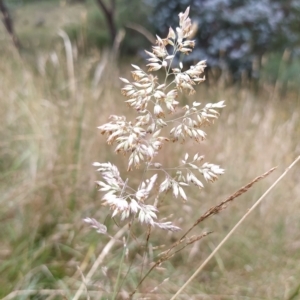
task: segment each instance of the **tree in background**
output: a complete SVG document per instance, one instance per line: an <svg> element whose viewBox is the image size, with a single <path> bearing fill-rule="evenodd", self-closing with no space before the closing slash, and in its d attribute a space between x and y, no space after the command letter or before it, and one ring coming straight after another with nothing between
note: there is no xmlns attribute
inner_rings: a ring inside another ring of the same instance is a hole
<svg viewBox="0 0 300 300"><path fill-rule="evenodd" d="M96 0L97 3L99 7L102 11L105 17L108 28L110 34L111 44L113 44L115 40L117 32L115 19L115 15L116 5L115 0L110 0L110 6L107 4L102 0Z"/></svg>
<svg viewBox="0 0 300 300"><path fill-rule="evenodd" d="M20 44L18 39L14 31L13 22L11 18L8 10L6 4L5 6L4 0L0 0L0 10L3 16L3 23L8 33L11 37L14 44L16 48L20 48Z"/></svg>
<svg viewBox="0 0 300 300"><path fill-rule="evenodd" d="M129 28L138 32L143 35L146 39L150 40L155 39L152 35L149 39L149 32L147 28L144 28L139 24L143 19L143 23L145 23L146 16L147 15L151 13L147 8L149 7L144 8L144 3L139 0L123 0L118 3L118 12L116 8L117 5L115 0L106 1L102 0L96 0L96 4L97 3L105 18L107 26L108 31L110 36L110 41L112 45L116 39L118 28ZM138 20L137 24L135 22ZM138 46L136 50L138 50Z"/></svg>
<svg viewBox="0 0 300 300"><path fill-rule="evenodd" d="M98 48L102 49L108 46L111 47L113 46L118 47L121 38L120 53L124 55L134 55L141 49L149 46L149 41L155 40L155 35L151 32L154 32L153 28L148 20L148 16L152 13L142 0L121 0L119 1L97 0L85 1L86 14L86 18L84 22L75 22L67 24L64 29L69 36L72 42L76 43L79 51L85 51L89 49ZM74 3L80 0L68 0ZM124 32L126 33L124 37Z"/></svg>
<svg viewBox="0 0 300 300"><path fill-rule="evenodd" d="M296 53L299 49L300 36L297 28L300 28L299 20L300 10L300 2L297 0L179 0L175 1L163 0L144 0L153 7L151 21L160 35L168 31L167 24L173 26L176 24L177 14L189 4L192 9L192 21L197 23L198 30L195 37L197 47L193 53L189 56L189 60L197 60L199 57L206 58L209 66L214 67L227 68L234 74L238 75L245 70L251 71L254 78L253 65L256 63L260 64L261 59L264 53L269 52L282 52L287 48L292 49Z"/></svg>

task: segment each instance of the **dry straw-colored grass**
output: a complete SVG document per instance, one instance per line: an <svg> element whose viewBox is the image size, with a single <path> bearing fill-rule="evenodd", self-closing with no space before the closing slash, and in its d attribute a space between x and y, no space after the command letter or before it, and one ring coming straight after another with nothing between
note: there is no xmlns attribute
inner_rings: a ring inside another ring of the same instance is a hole
<svg viewBox="0 0 300 300"><path fill-rule="evenodd" d="M100 197L94 185L96 175L91 165L93 161L114 161L124 171L127 167L106 146L96 127L105 122L111 113L122 114L127 112L120 94L119 69L112 63L107 64L97 86L91 84L97 63L103 63L104 57L101 53L89 58L80 57L74 60L75 92L70 88L65 55L61 43L55 53L42 53L38 67L11 55L11 50L1 53L0 68L1 73L0 88L0 167L1 172L0 189L0 297L14 290L52 290L45 299L53 297L61 292L70 300L82 282L82 274L87 274L98 255L109 241L107 237L97 235L82 223L82 217L91 216L106 224L111 232L118 230L116 224L108 219L100 204ZM207 220L194 229L194 234L199 235L203 232L214 231L209 236L194 243L163 264L152 273L142 285L140 291L145 294L156 288L155 293L148 295L151 299L169 299L187 279L229 230L293 159L300 151L300 108L293 93L282 100L272 100L263 88L256 94L246 87L219 88L217 82L208 86L202 86L196 94L202 103L226 99L226 106L215 126L208 129L210 139L199 146L191 142L188 146L204 154L208 161L214 161L226 169L226 175L212 186L199 193L195 192L187 204L165 200L159 211L166 216L173 212L179 226L186 230L209 208L219 203L231 193L274 166L279 166L277 170L244 195L237 199L223 212ZM300 247L300 223L299 218L300 200L299 169L291 172L288 176L259 208L243 225L215 258L187 289L181 299L280 299L289 299L300 283L299 251ZM88 286L91 299L98 299L94 291L113 293L112 284L117 275L116 268L120 259L118 244L93 276L93 283ZM157 230L151 237L150 243L154 250L148 255L154 257L180 238L180 234L168 234ZM120 297L133 290L141 278L140 269L133 266L123 285ZM169 145L162 154L163 161L178 160L185 151L177 146ZM129 245L129 256L125 259L146 265L148 261L140 255L142 251ZM141 231L133 233L138 240L146 237ZM125 275L128 269L123 269L121 274ZM193 101L185 98L181 101Z"/></svg>

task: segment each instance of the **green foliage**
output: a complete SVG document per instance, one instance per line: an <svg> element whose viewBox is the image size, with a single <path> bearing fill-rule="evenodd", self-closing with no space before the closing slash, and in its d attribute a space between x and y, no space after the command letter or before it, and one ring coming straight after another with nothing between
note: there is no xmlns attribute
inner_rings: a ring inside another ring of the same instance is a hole
<svg viewBox="0 0 300 300"><path fill-rule="evenodd" d="M168 26L176 24L176 15L188 5L192 7L192 20L199 26L194 38L197 40L195 53L188 58L192 61L198 56L205 57L211 67L217 66L222 69L229 69L233 74L238 75L245 70L252 70L252 66L256 59L260 59L263 54L278 51L284 51L286 47L292 50L299 54L299 43L300 39L299 30L299 12L300 10L299 1L265 0L260 1L252 0L179 0L171 2L167 0L158 0L150 1L144 0L152 6L154 11L150 18L157 31L163 35L168 30Z"/></svg>

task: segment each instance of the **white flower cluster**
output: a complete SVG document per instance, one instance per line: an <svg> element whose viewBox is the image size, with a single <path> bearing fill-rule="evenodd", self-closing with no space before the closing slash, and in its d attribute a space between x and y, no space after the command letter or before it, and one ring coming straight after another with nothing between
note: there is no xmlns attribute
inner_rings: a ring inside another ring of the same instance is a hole
<svg viewBox="0 0 300 300"><path fill-rule="evenodd" d="M186 153L181 165L174 168L177 170L176 175L172 178L166 171L166 177L164 181L160 185L159 189L159 193L167 192L168 190L172 190L174 197L178 198L180 195L183 200L187 201L187 197L183 187L189 186L191 182L192 183L201 189L205 187L203 184L197 177L194 172L198 172L203 175L204 179L211 182L215 181L218 177L218 175L222 175L224 173L224 169L222 169L217 165L205 163L201 166L196 165L200 162L205 158L197 153L194 156L192 161L188 162L189 155L190 154Z"/></svg>
<svg viewBox="0 0 300 300"><path fill-rule="evenodd" d="M157 152L162 146L164 141L168 141L168 139L163 137L158 136L160 132L159 130L152 135L151 137L147 137L147 133L145 129L140 126L141 122L134 124L127 122L125 117L119 117L114 115L109 118L113 121L98 127L101 131L102 134L108 134L107 143L112 144L115 140L118 144L115 150L118 153L131 153L129 159L128 170L132 170L132 166L139 168L141 160L151 161L157 153Z"/></svg>
<svg viewBox="0 0 300 300"><path fill-rule="evenodd" d="M158 184L158 174L153 175L150 179L142 182L136 190L129 186L128 180L123 181L116 166L109 163L94 163L98 170L102 174L103 180L97 182L100 187L100 191L105 192L103 199L104 205L108 205L113 212L112 217L120 214L121 220L131 217L136 218L139 222L171 231L180 230L170 222L156 222L158 211L156 205L161 194L171 190L175 198L181 197L186 202L188 198L184 189L194 183L199 189L204 187L202 182L197 176L203 176L206 181L213 182L225 171L218 166L202 162L204 158L198 154L194 155L193 159L188 162L189 154L185 155L181 165L169 169L154 160L164 142L183 142L188 138L198 142L206 138L206 133L202 130L203 126L212 124L219 115L217 110L224 107L224 101L206 104L202 109L199 102L194 102L191 108L188 104L182 108L182 115L178 117L172 117L179 107L178 94L187 91L189 95L195 93L195 85L205 81L203 74L206 64L204 60L184 71L182 63L177 67L173 68L175 56L179 53L188 54L194 49L195 42L188 39L192 32L192 25L189 15L189 7L185 12L179 14L179 27L174 30L170 28L167 38L163 39L157 36L156 45L152 47L152 52L145 51L149 55L148 72L164 70L166 75L163 83L158 83L158 77L146 72L136 65L132 65L134 69L132 73L133 83L124 78L119 78L126 84L122 89L122 94L127 98L126 103L131 107L135 109L138 115L134 121L127 121L125 117L112 115L109 122L99 127L102 134L106 135L108 144L116 143L115 153L129 154L128 165L128 171L143 166L144 171L164 172L166 178ZM170 137L160 136L162 128L170 126ZM88 220L93 228L98 228L96 223ZM154 201L154 205L149 204L152 198Z"/></svg>
<svg viewBox="0 0 300 300"><path fill-rule="evenodd" d="M214 104L209 103L203 108L199 110L197 107L202 104L198 102L194 102L191 108L187 105L183 108L186 112L182 118L180 124L175 127L170 131L170 135L173 142L180 140L184 142L186 137L192 138L197 142L204 140L206 137L206 133L202 130L200 128L205 125L210 125L214 120L218 118L219 114L215 109L224 107L224 100Z"/></svg>
<svg viewBox="0 0 300 300"><path fill-rule="evenodd" d="M127 181L124 182L121 178L118 170L116 166L109 163L101 163L95 162L94 166L98 167L98 170L102 175L104 181L97 181L97 183L100 187L100 191L105 192L105 194L102 199L105 205L107 205L113 210L112 217L121 214L121 221L132 216L137 216L140 223L144 223L153 226L157 225L160 228L172 231L176 231L180 229L169 222L163 223L159 223L155 221L157 218L156 212L158 211L155 206L144 203L149 197L157 178L157 174L153 175L151 178L140 184L139 188L135 191L127 185ZM103 225L93 219L87 218L83 220L94 228L98 229Z"/></svg>

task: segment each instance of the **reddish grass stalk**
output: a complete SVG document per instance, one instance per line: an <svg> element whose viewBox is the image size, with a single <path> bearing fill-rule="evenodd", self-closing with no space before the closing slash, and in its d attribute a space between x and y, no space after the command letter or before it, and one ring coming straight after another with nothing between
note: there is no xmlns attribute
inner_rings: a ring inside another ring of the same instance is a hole
<svg viewBox="0 0 300 300"><path fill-rule="evenodd" d="M212 207L205 212L201 217L197 219L195 223L186 231L184 235L167 250L160 254L161 258L153 265L143 277L138 284L135 289L130 295L131 298L136 292L138 288L153 270L162 263L172 257L187 246L201 239L206 236L213 232L205 232L198 236L193 236L186 241L186 245L170 254L172 250L186 240L187 236L192 230L194 228L200 223L212 215L216 214L225 209L227 204L232 201L246 192L256 183L266 177L274 171L277 168L275 167L261 175L256 177L250 182L235 192L226 199L217 205Z"/></svg>
<svg viewBox="0 0 300 300"><path fill-rule="evenodd" d="M215 255L219 250L231 236L235 231L253 211L265 198L269 193L282 179L288 172L288 171L292 169L295 164L300 160L300 156L298 156L292 163L282 174L271 186L254 204L245 214L240 220L224 238L215 249L199 267L194 273L186 282L176 293L170 300L174 300L187 286L203 269L207 264Z"/></svg>

